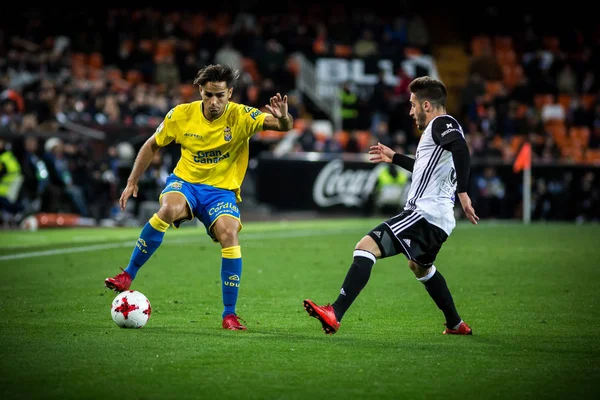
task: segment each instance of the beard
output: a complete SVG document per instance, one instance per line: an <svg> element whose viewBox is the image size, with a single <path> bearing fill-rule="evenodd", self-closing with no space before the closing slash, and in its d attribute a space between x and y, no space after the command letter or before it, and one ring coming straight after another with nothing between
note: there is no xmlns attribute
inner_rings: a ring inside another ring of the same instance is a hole
<svg viewBox="0 0 600 400"><path fill-rule="evenodd" d="M420 111L416 116L416 124L418 129L421 130L425 129L425 125L426 115L424 111Z"/></svg>

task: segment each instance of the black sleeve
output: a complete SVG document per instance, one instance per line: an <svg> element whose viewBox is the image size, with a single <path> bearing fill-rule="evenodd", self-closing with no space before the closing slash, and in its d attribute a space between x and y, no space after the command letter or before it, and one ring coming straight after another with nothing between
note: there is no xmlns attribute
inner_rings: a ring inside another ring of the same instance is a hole
<svg viewBox="0 0 600 400"><path fill-rule="evenodd" d="M392 163L401 167L411 172L413 171L415 162L415 159L414 159L410 157L399 153L395 153L392 160Z"/></svg>
<svg viewBox="0 0 600 400"><path fill-rule="evenodd" d="M470 153L460 125L452 118L448 116L442 116L435 119L432 126L432 136L435 143L445 149L452 153L454 163L456 172L457 184L457 193L467 192L470 169Z"/></svg>
<svg viewBox="0 0 600 400"><path fill-rule="evenodd" d="M470 172L470 154L468 146L464 139L454 141L443 147L452 153L453 160L456 172L457 186L457 193L467 192Z"/></svg>
<svg viewBox="0 0 600 400"><path fill-rule="evenodd" d="M447 116L442 116L437 118L433 121L432 128L432 136L435 143L439 146L446 148L446 144L447 145L456 140L464 140L464 137L462 133L462 129L458 123L452 118Z"/></svg>

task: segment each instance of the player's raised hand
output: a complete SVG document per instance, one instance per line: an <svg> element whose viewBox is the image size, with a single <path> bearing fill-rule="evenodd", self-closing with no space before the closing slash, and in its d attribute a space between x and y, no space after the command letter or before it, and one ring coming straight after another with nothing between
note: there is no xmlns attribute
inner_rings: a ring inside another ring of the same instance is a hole
<svg viewBox="0 0 600 400"><path fill-rule="evenodd" d="M370 161L374 163L378 163L383 162L388 163L392 163L392 160L395 153L392 149L378 142L377 145L371 146L369 151L370 157Z"/></svg>
<svg viewBox="0 0 600 400"><path fill-rule="evenodd" d="M276 95L270 98L270 104L266 105L267 110L276 118L281 118L287 116L288 112L288 99L286 94L282 97L280 93L277 93Z"/></svg>
<svg viewBox="0 0 600 400"><path fill-rule="evenodd" d="M137 198L138 190L139 189L137 183L130 183L129 180L126 187L123 191L119 200L121 210L125 210L126 205L129 198L133 195L133 197Z"/></svg>
<svg viewBox="0 0 600 400"><path fill-rule="evenodd" d="M470 198L466 192L457 193L460 200L461 204L466 216L472 224L477 225L479 218L475 213L475 211L473 207L472 206Z"/></svg>

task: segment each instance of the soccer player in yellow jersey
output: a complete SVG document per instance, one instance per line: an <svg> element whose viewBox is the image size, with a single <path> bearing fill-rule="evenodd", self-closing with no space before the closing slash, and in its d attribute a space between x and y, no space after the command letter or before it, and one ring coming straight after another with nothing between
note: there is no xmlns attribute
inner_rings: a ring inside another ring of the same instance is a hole
<svg viewBox="0 0 600 400"><path fill-rule="evenodd" d="M137 197L139 179L150 163L153 156L160 148L174 141L181 146L181 157L159 198L160 207L144 227L134 247L128 266L116 276L105 280L105 286L118 292L128 290L138 271L161 244L165 232L170 225L178 228L182 222L198 218L204 225L209 236L221 245L222 260L221 267L222 294L224 307L222 325L224 329L245 330L235 312L242 269L242 259L238 236L241 229L240 214L237 203L241 201L240 188L247 169L249 154L249 139L256 133L264 130L287 131L292 128L293 119L288 112L287 96L276 95L270 98L270 104L266 106L268 113L230 101L239 72L226 65L208 65L199 71L193 83L199 87L201 100L177 106L168 112L164 120L140 149L120 200L120 205L123 210L130 196Z"/></svg>

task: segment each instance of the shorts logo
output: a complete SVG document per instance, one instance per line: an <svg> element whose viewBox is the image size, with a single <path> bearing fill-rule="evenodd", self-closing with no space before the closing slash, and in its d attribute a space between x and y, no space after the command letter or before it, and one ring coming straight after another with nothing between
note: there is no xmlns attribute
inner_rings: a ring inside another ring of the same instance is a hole
<svg viewBox="0 0 600 400"><path fill-rule="evenodd" d="M373 233L379 238L381 238L381 231L374 231Z"/></svg>
<svg viewBox="0 0 600 400"><path fill-rule="evenodd" d="M178 181L176 181L169 184L169 186L173 189L174 189L178 190L182 188L182 182Z"/></svg>
<svg viewBox="0 0 600 400"><path fill-rule="evenodd" d="M409 239L403 239L403 240L406 244L406 245L410 247L411 243L411 240Z"/></svg>
<svg viewBox="0 0 600 400"><path fill-rule="evenodd" d="M228 142L231 141L232 137L232 133L230 128L228 127L227 126L224 130L224 140Z"/></svg>
<svg viewBox="0 0 600 400"><path fill-rule="evenodd" d="M218 215L222 213L232 214L235 213L239 213L239 209L238 208L235 204L228 202L219 202L216 207L213 207L208 210L208 212L210 216L214 215Z"/></svg>

